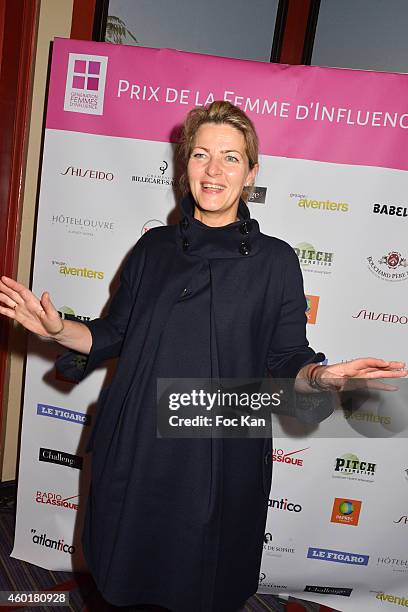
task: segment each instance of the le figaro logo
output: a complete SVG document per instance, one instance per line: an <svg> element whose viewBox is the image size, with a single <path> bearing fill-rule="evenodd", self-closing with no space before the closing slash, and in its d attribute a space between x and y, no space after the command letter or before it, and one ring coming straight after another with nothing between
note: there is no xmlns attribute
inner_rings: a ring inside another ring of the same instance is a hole
<svg viewBox="0 0 408 612"><path fill-rule="evenodd" d="M336 457L334 469L333 478L352 480L366 482L374 482L376 469L376 463L365 460L360 460L357 455L350 453L345 453L340 457Z"/></svg>
<svg viewBox="0 0 408 612"><path fill-rule="evenodd" d="M37 415L39 415L53 418L63 420L82 425L90 425L91 421L91 416L77 411L62 408L45 404L37 404Z"/></svg>
<svg viewBox="0 0 408 612"><path fill-rule="evenodd" d="M103 280L104 278L104 272L91 269L84 267L73 267L69 266L66 262L62 262L54 260L52 260L52 265L57 266L59 274L66 276L82 277L86 280L92 279Z"/></svg>
<svg viewBox="0 0 408 612"><path fill-rule="evenodd" d="M39 504L47 505L51 505L55 507L68 509L73 510L78 510L78 500L79 494L65 498L59 493L49 491L45 491L37 490L35 494L35 502Z"/></svg>
<svg viewBox="0 0 408 612"><path fill-rule="evenodd" d="M295 245L294 250L298 257L302 269L306 272L325 274L330 274L333 262L334 253L316 249L311 243L303 242Z"/></svg>
<svg viewBox="0 0 408 612"><path fill-rule="evenodd" d="M297 202L297 206L304 209L304 210L308 209L331 212L336 213L336 212L345 213L349 212L350 206L347 202L339 202L328 199L326 200L320 200L311 198L305 194L301 194L291 193L289 198L293 198Z"/></svg>
<svg viewBox="0 0 408 612"><path fill-rule="evenodd" d="M373 274L382 280L393 282L403 281L408 279L408 260L398 251L391 251L385 254L384 254L378 259L376 259L371 256L367 257L368 267Z"/></svg>
<svg viewBox="0 0 408 612"><path fill-rule="evenodd" d="M331 517L331 522L346 525L356 526L358 525L362 502L359 500L340 498L335 498L333 505Z"/></svg>
<svg viewBox="0 0 408 612"><path fill-rule="evenodd" d="M31 529L32 539L33 543L41 546L54 549L58 551L73 555L75 552L75 546L66 544L63 539L55 540L48 538L46 533L42 533L41 535L37 535L37 529Z"/></svg>
<svg viewBox="0 0 408 612"><path fill-rule="evenodd" d="M361 566L368 566L369 556L361 554L335 550L309 547L307 555L308 558L317 560L334 562L347 564Z"/></svg>
<svg viewBox="0 0 408 612"><path fill-rule="evenodd" d="M88 114L99 115L103 114L108 57L104 56L72 53L69 54L64 102L64 111Z"/></svg>
<svg viewBox="0 0 408 612"><path fill-rule="evenodd" d="M278 449L274 448L272 454L272 458L274 463L282 463L299 468L303 466L303 458L296 456L294 456L309 449L310 447L305 448L289 452L285 452L283 449L279 448Z"/></svg>

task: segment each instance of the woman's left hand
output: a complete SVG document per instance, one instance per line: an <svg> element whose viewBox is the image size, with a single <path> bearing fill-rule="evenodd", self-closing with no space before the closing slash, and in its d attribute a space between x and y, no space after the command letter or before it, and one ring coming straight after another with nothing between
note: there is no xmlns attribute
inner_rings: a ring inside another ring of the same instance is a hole
<svg viewBox="0 0 408 612"><path fill-rule="evenodd" d="M397 361L388 361L381 359L368 357L355 359L347 362L320 367L313 372L313 376L317 384L322 388L341 391L345 389L347 383L351 382L350 379L369 379L402 378L407 376L408 372L405 368L405 363ZM394 390L394 387L384 384L379 383L378 385L368 385L383 389Z"/></svg>

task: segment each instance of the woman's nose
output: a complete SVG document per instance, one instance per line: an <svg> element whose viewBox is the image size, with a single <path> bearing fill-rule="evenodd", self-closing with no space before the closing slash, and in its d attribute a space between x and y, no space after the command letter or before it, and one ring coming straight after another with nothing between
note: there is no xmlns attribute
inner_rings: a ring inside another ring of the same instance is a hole
<svg viewBox="0 0 408 612"><path fill-rule="evenodd" d="M206 171L209 176L215 176L220 174L221 172L221 166L219 162L216 158L210 158L206 167Z"/></svg>

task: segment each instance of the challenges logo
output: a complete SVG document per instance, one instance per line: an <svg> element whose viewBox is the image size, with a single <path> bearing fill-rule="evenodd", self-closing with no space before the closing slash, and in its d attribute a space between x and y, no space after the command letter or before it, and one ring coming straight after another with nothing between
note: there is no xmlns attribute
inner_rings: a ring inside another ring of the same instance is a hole
<svg viewBox="0 0 408 612"><path fill-rule="evenodd" d="M331 518L331 522L346 525L351 525L356 526L358 525L362 502L359 500L339 498L335 498L332 511Z"/></svg>
<svg viewBox="0 0 408 612"><path fill-rule="evenodd" d="M104 56L72 53L69 54L64 103L64 111L98 115L103 115L104 100L108 57Z"/></svg>
<svg viewBox="0 0 408 612"><path fill-rule="evenodd" d="M76 469L82 469L83 465L83 458L80 456L74 455L57 450L53 449L41 448L39 450L39 461L57 464L60 465Z"/></svg>
<svg viewBox="0 0 408 612"><path fill-rule="evenodd" d="M400 252L396 251L390 251L377 260L374 260L372 256L367 257L368 267L373 274L379 278L386 281L395 282L403 281L408 279L408 262L406 258L402 256Z"/></svg>
<svg viewBox="0 0 408 612"><path fill-rule="evenodd" d="M75 553L75 546L66 544L63 539L53 540L48 538L46 533L41 534L40 536L36 535L36 529L31 529L31 533L33 534L32 539L33 543L45 547L54 549L71 555Z"/></svg>
<svg viewBox="0 0 408 612"><path fill-rule="evenodd" d="M333 261L334 253L332 252L328 252L315 249L310 243L303 242L296 245L294 249L299 259L300 264L303 270L307 272L326 274L330 274Z"/></svg>

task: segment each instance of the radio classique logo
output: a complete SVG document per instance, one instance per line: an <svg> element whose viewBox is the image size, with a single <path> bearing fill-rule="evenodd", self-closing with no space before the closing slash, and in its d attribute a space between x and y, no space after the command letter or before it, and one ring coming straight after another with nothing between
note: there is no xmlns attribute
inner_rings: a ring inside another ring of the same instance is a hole
<svg viewBox="0 0 408 612"><path fill-rule="evenodd" d="M279 448L278 449L274 448L272 454L273 462L279 463L283 463L298 467L303 467L303 458L293 456L309 449L311 447L307 447L301 449L289 452L285 452L283 449Z"/></svg>
<svg viewBox="0 0 408 612"><path fill-rule="evenodd" d="M104 56L72 53L69 54L64 102L64 111L98 115L102 115L103 113L108 57Z"/></svg>

